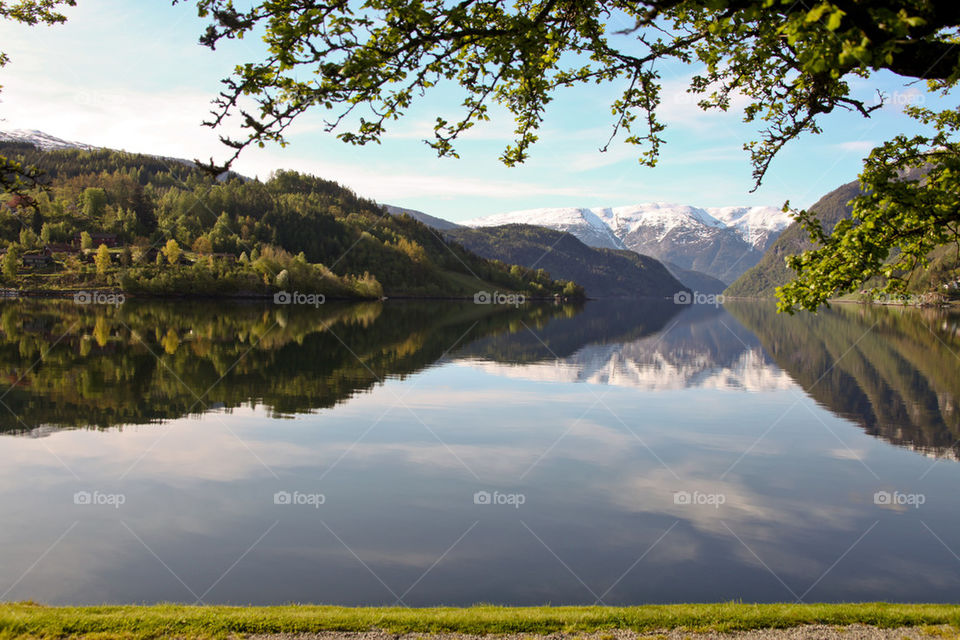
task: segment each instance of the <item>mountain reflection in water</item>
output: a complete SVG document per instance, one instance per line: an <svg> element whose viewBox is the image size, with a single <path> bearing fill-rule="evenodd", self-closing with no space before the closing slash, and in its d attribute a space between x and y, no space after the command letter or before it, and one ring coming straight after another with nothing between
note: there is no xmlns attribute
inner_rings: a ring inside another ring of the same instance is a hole
<svg viewBox="0 0 960 640"><path fill-rule="evenodd" d="M768 304L739 302L720 307L675 305L668 301L603 300L576 307L542 304L513 308L450 302L331 304L316 310L251 304L130 302L120 307L83 307L64 301L8 301L0 304L0 364L10 385L3 402L10 408L0 418L0 431L38 435L63 427L109 427L153 422L248 405L266 405L275 415L291 415L335 406L389 378L400 378L450 361L496 375L532 380L611 385L654 391L700 388L758 393L795 387L834 413L855 422L870 434L929 455L954 458L960 430L960 365L960 316L954 312L842 305L813 314L780 315Z"/></svg>

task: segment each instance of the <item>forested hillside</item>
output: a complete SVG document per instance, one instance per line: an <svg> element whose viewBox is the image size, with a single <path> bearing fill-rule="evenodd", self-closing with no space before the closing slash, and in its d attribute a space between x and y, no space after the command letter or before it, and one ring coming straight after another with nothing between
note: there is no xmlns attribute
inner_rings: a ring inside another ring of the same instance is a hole
<svg viewBox="0 0 960 640"><path fill-rule="evenodd" d="M785 261L788 256L799 254L814 247L806 230L794 222L782 233L766 252L760 262L742 275L724 292L727 296L740 297L773 298L776 294L776 289L793 279L794 272L788 268ZM935 291L948 297L957 297L960 274L960 253L956 244L946 244L935 249L927 256L931 264L916 269L909 275L907 289L909 293L924 294ZM859 182L853 181L839 187L819 199L810 209L815 213L828 234L838 222L851 216L852 208L850 201L860 193ZM902 174L905 179L916 179L921 175L921 171L911 170ZM865 284L867 288L880 284L878 278Z"/></svg>
<svg viewBox="0 0 960 640"><path fill-rule="evenodd" d="M137 293L172 294L235 294L292 290L344 297L377 297L381 295L466 296L493 286L531 296L579 295L583 292L571 283L553 281L546 272L489 261L445 241L434 231L409 216L388 216L382 207L333 182L290 171L278 171L265 182L230 174L216 178L182 161L106 150L66 149L43 151L27 143L2 143L0 152L46 172L47 188L0 205L0 242L4 246L3 273L5 284L27 290L110 286Z"/></svg>
<svg viewBox="0 0 960 640"><path fill-rule="evenodd" d="M757 297L774 298L776 287L783 285L792 278L792 272L785 263L786 257L814 248L806 231L794 223L785 229L769 248L759 262L734 281L726 291L726 295L740 297ZM843 185L820 198L810 209L816 212L826 231L830 231L838 221L850 216L851 208L847 203L859 193L859 183L855 181Z"/></svg>
<svg viewBox="0 0 960 640"><path fill-rule="evenodd" d="M669 297L686 288L657 259L639 255L631 251L596 248L588 246L570 233L533 225L511 224L497 227L461 227L444 231L445 235L481 256L540 269L582 285L590 297Z"/></svg>

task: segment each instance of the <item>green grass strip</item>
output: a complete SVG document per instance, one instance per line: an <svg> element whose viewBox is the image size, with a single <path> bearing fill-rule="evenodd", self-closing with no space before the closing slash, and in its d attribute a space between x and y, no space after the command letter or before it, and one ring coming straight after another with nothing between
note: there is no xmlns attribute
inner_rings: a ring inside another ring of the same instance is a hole
<svg viewBox="0 0 960 640"><path fill-rule="evenodd" d="M615 629L642 631L673 629L725 631L789 627L807 624L848 625L858 623L887 628L928 625L949 625L960 628L960 605L867 603L847 604L755 604L733 603L657 605L626 607L504 607L483 605L465 608L399 608L312 606L295 605L266 607L190 606L167 604L144 606L51 607L29 603L0 604L0 639L27 638L122 638L133 640L170 637L191 638L222 638L233 634L384 630L393 633L455 632L476 634L515 633L588 632Z"/></svg>

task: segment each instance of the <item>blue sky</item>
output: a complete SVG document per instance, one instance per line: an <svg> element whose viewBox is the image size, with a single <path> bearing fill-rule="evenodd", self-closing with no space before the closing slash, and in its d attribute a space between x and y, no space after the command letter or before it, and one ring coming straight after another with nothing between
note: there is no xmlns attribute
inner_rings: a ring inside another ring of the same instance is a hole
<svg viewBox="0 0 960 640"><path fill-rule="evenodd" d="M654 169L639 165L637 148L615 141L606 154L598 151L608 137L612 120L608 106L617 87L586 87L569 90L556 98L531 157L523 167L505 168L497 158L510 139L513 123L500 112L458 144L459 159L439 159L422 141L436 115L454 116L458 95L447 87L419 102L406 118L397 122L381 145L349 147L322 130L322 114L312 114L294 127L289 146L250 150L235 165L239 172L264 178L274 169L292 168L336 180L377 201L418 209L453 221L525 208L563 206L613 206L655 201L711 206L764 204L806 206L828 191L854 178L869 147L905 130L913 131L900 109L903 103L919 99L933 102L921 85L906 86L902 80L886 74L855 83L855 92L869 101L881 89L895 99L869 120L842 112L823 118L824 133L795 142L775 162L762 187L753 194L748 157L741 147L756 131L756 125L744 125L737 109L725 114L701 112L684 90L692 69L677 65L663 69L665 92L661 115L668 125L661 163ZM212 52L196 44L204 25L189 2L175 6L163 1L80 0L80 6L67 11L68 23L50 28L2 24L0 42L13 61L0 72L0 129L28 128L95 145L177 157L226 158L215 132L201 125L210 103L234 64L257 57L258 42L236 42Z"/></svg>

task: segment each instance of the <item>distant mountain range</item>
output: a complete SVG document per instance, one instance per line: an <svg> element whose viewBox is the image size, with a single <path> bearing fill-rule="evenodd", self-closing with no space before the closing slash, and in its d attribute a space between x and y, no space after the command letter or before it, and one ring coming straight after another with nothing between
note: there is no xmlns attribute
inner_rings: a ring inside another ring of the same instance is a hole
<svg viewBox="0 0 960 640"><path fill-rule="evenodd" d="M493 226L521 222L554 228L567 227L562 229L575 234L592 235L597 239L591 245L609 244L608 248L626 249L624 238L642 226L659 229L661 239L676 229L732 229L746 242L758 250L764 251L770 243L791 221L790 215L778 208L766 206L743 207L701 208L693 206L656 202L612 208L548 208L516 211L465 221L464 226Z"/></svg>
<svg viewBox="0 0 960 640"><path fill-rule="evenodd" d="M397 215L404 213L454 238L471 250L494 259L531 266L518 256L517 247L500 246L503 242L513 240L509 234L496 233L497 242L477 234L466 234L465 229L483 230L524 227L524 242L532 239L531 227L569 234L587 246L597 250L628 252L660 260L670 273L688 289L707 294L720 293L741 273L758 262L764 251L790 222L790 215L772 207L732 207L705 209L683 205L654 203L608 209L563 208L529 210L496 215L467 221L461 225L419 211L387 205L387 210ZM571 265L569 261L550 261L550 273L562 278L572 279L585 285L592 296L617 295L630 277L603 284L595 277L588 277L589 283L581 282L585 269L597 275L608 268L587 264ZM542 263L544 246L534 258ZM636 282L640 290L650 290L646 283ZM578 250L579 259L590 260L585 252Z"/></svg>
<svg viewBox="0 0 960 640"><path fill-rule="evenodd" d="M466 227L414 210L386 205L386 210L394 215L407 215L435 229L438 233L481 256L512 264L545 269L554 277L574 281L584 286L590 297L669 297L681 291L694 291L706 294L719 294L726 288L727 284L706 274L690 270L628 250L590 246L571 233L540 226L521 224L481 227Z"/></svg>
<svg viewBox="0 0 960 640"><path fill-rule="evenodd" d="M707 208L657 202L612 208L547 208L512 212L466 221L465 226L484 227L518 223L530 224L572 233L588 245L612 249L627 249L668 262L681 269L701 272L728 283L758 262L767 248L791 221L790 215L777 208L768 206Z"/></svg>
<svg viewBox="0 0 960 640"><path fill-rule="evenodd" d="M702 208L686 205L662 203L648 203L614 208L547 208L510 212L466 221L460 225L416 211L390 207L391 212L404 212L437 229L444 231L466 227L478 229L514 225L530 225L571 234L590 247L612 250L628 250L663 261L677 278L699 291L716 292L723 289L715 282L730 283L760 260L763 254L793 219L779 208L767 206ZM688 280L697 280L701 283L698 287Z"/></svg>
<svg viewBox="0 0 960 640"><path fill-rule="evenodd" d="M481 255L507 263L546 269L553 277L573 280L584 286L590 296L671 296L682 289L717 294L741 273L758 262L763 252L791 220L784 212L772 207L746 207L704 208L662 203L653 203L623 207L590 209L578 208L541 209L500 214L459 224L418 211L385 204L386 211L394 215L406 214ZM94 146L57 137L38 130L19 129L0 133L0 142L26 142L45 150L70 149L95 150ZM513 232L494 231L510 224Z"/></svg>
<svg viewBox="0 0 960 640"><path fill-rule="evenodd" d="M556 278L575 281L586 289L587 295L594 297L666 297L691 289L672 274L659 260L630 251L590 247L569 233L531 225L511 224L502 226L474 228L460 227L443 231L445 236L482 257L533 268L543 268Z"/></svg>

